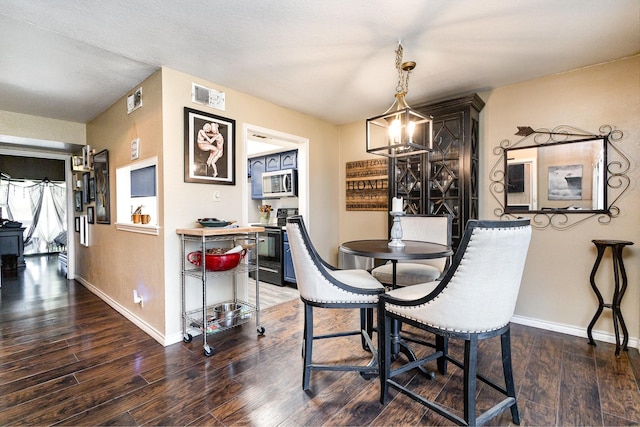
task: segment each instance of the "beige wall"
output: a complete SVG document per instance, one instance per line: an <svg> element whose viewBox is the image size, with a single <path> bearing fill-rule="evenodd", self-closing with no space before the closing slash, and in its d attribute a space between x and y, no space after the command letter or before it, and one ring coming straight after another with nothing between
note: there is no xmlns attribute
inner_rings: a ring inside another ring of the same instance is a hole
<svg viewBox="0 0 640 427"><path fill-rule="evenodd" d="M91 247L78 247L77 273L100 292L137 316L164 337L174 338L180 334L180 267L179 242L175 228L193 226L195 218L214 214L233 219L241 219L244 173L242 127L246 123L310 139L310 211L307 218L312 237L322 255L333 262L340 242L355 239L387 236L387 212L346 212L345 207L345 162L373 157L365 152L364 121L339 127L261 100L170 69L164 69L143 81L143 107L127 116L125 96L86 126L82 125L0 111L0 134L92 145L96 149L109 149L111 179L112 225L92 225ZM588 283L595 252L591 240L595 238L628 239L636 243L625 255L630 284L622 308L632 339L640 336L640 289L637 285L639 278L640 222L637 214L640 210L639 172L637 166L640 155L640 131L637 119L640 115L640 57L635 57L501 88L480 94L487 104L481 115L481 212L483 218L493 218L496 205L488 191L488 172L497 159L492 150L503 138L514 139L515 126L550 127L566 123L595 133L601 124L610 124L626 133L620 146L631 160L631 189L618 203L622 213L609 225L601 225L593 218L567 231L535 230L516 313L520 320L569 333L583 333L597 305ZM183 110L186 106L236 120L236 186L183 183ZM135 137L141 137L141 159L157 155L159 159L160 213L160 236L147 236L115 230L115 168L131 164L128 144ZM227 109L223 112L190 103L191 81L226 92ZM594 330L608 334L612 332L610 313L605 312ZM145 294L145 308L132 304L131 293L135 286ZM220 191L222 203L213 203L213 191ZM605 296L611 291L604 285ZM598 283L607 283L604 276Z"/></svg>
<svg viewBox="0 0 640 427"><path fill-rule="evenodd" d="M86 145L86 124L33 116L7 111L0 111L0 135L8 135L16 137L62 142L73 144Z"/></svg>
<svg viewBox="0 0 640 427"><path fill-rule="evenodd" d="M175 233L175 229L196 226L195 219L203 217L217 217L241 221L243 217L242 207L247 198L247 185L243 124L249 124L309 139L309 164L300 166L309 168L310 184L310 211L305 220L309 226L311 235L321 254L328 257L337 246L338 207L336 193L339 187L337 154L338 150L338 132L335 126L259 99L165 67L162 71L163 87L164 178L165 193L163 226L165 230L164 240L165 252L164 272L166 279L166 333L171 337L180 332L180 251L179 238ZM194 109L236 120L236 186L189 183L184 182L183 163L184 138L183 123L183 111L185 106ZM191 102L191 87L193 82L225 92L226 100L225 112ZM213 191L220 191L221 202L215 202L213 198ZM188 291L197 295L200 289ZM223 291L214 287L212 292Z"/></svg>
<svg viewBox="0 0 640 427"><path fill-rule="evenodd" d="M336 156L338 149L338 132L336 126L174 70L164 68L142 82L143 107L127 115L125 96L88 125L88 143L98 150L106 148L109 152L111 179L112 225L93 225L90 248L80 247L78 257L78 275L106 298L125 308L156 332L156 337L168 344L181 339L181 268L180 241L175 229L197 226L195 219L202 217L216 217L241 220L247 191L243 125L246 123L310 139L308 164L310 179L310 211L306 220L319 251L324 257L331 257L337 246L338 211L336 193L339 183ZM184 106L236 120L236 186L184 183ZM141 139L140 160L158 156L160 206L159 211L160 236L151 236L115 230L116 198L115 168L130 165L130 141L136 137ZM222 111L191 103L191 82L226 92L226 110ZM212 283L208 289L210 302L225 298L229 290L225 283ZM201 287L189 285L187 291L187 304L199 301ZM132 303L132 289L137 289L145 296L144 309ZM213 191L219 191L221 202L214 202Z"/></svg>
<svg viewBox="0 0 640 427"><path fill-rule="evenodd" d="M110 180L111 224L95 224L90 227L90 247L79 246L78 234L74 233L76 244L76 277L103 296L132 313L154 330L156 337L163 335L165 330L164 317L165 306L164 291L164 271L160 266L165 262L162 243L164 230L161 226L159 236L147 235L116 230L117 193L116 188L116 168L133 164L130 155L130 144L133 139L140 138L140 160L156 156L161 159L163 154L161 74L159 70L133 89L142 86L143 106L128 115L125 95L87 125L87 141L97 152L108 149ZM134 304L132 294L135 288L144 296L144 307ZM162 166L159 170L159 194L162 201ZM162 212L160 212L160 224L162 221Z"/></svg>
<svg viewBox="0 0 640 427"><path fill-rule="evenodd" d="M366 128L364 120L340 127L340 165L339 176L340 180L339 205L340 243L365 238L388 238L387 232L388 212L378 211L346 211L346 163L349 162L370 159L380 159L380 156L370 154L366 152Z"/></svg>
<svg viewBox="0 0 640 427"><path fill-rule="evenodd" d="M505 138L515 142L520 138L514 135L517 125L550 128L566 124L597 134L601 125L609 124L624 132L624 139L617 144L631 160L631 188L617 204L621 214L608 225L601 225L595 217L565 231L547 229L534 231L530 252L515 313L525 322L531 319L553 325L584 330L595 312L598 303L589 285L589 276L597 253L591 239L617 239L634 241L636 246L625 249L625 263L629 279L629 287L623 301L622 309L631 337L639 338L640 318L640 288L636 285L640 280L640 199L638 163L640 156L640 55L630 58L512 85L481 94L486 104L481 116L482 177L481 184L482 217L494 218L493 211L497 206L488 191L487 172L497 159L492 150ZM606 301L611 302L612 293L609 251L596 279ZM613 334L610 309L605 311L593 330Z"/></svg>
<svg viewBox="0 0 640 427"><path fill-rule="evenodd" d="M240 220L247 189L242 126L246 123L309 138L310 210L307 220L320 253L328 257L337 243L337 164L338 133L335 126L191 76L164 68L142 82L143 106L130 114L126 114L126 97L122 98L88 125L88 143L98 150L108 148L111 177L112 224L92 226L91 247L79 247L77 275L80 279L119 306L123 307L154 331L154 335L167 343L181 338L180 305L180 244L175 229L196 226L195 219L209 215ZM183 119L185 106L236 120L236 186L184 183L184 144ZM141 140L140 160L159 156L160 236L151 236L115 230L116 197L115 168L131 164L129 148L131 140L137 137ZM192 81L226 92L226 111L221 111L191 103L191 85ZM145 300L144 309L132 303L132 289L140 291ZM200 289L189 288L187 294L197 301ZM219 191L222 202L213 202L213 191ZM212 290L215 299L216 286Z"/></svg>
<svg viewBox="0 0 640 427"><path fill-rule="evenodd" d="M591 239L621 239L634 241L636 245L624 251L629 281L629 287L623 301L622 309L631 337L637 339L640 334L640 261L640 200L638 160L640 156L640 56L508 86L480 94L487 104L481 114L481 151L480 186L481 218L496 219L493 212L497 205L488 190L488 174L497 159L492 150L504 139L517 140L514 135L517 125L552 128L565 123L597 134L600 125L609 124L625 132L625 136L619 145L631 160L631 188L619 202L620 216L607 225L601 225L594 217L566 231L547 229L534 231L532 242L516 310L517 321L577 335L586 334L586 328L597 307L597 301L589 285L589 277L596 253ZM346 161L366 159L364 125L364 120L360 122L340 127L340 241L362 238L386 237L387 214L379 212L346 212L344 201L344 170ZM593 330L608 334L613 333L610 310L606 310ZM604 273L596 280L602 287L606 299L610 302L612 290ZM611 268L606 259L599 272L608 273Z"/></svg>

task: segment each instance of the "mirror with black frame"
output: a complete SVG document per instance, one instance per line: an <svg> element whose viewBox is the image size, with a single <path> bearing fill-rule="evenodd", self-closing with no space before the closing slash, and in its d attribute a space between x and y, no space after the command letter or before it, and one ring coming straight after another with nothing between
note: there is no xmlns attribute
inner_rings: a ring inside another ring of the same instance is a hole
<svg viewBox="0 0 640 427"><path fill-rule="evenodd" d="M608 209L607 200L607 156L608 142L606 137L592 138L551 143L533 146L506 148L503 155L504 167L504 213L513 214L530 212L535 213L606 213Z"/></svg>

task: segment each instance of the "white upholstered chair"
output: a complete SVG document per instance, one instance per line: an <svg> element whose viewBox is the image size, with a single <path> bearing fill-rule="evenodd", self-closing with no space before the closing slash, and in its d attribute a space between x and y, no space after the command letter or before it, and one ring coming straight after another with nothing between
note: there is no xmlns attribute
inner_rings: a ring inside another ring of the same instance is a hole
<svg viewBox="0 0 640 427"><path fill-rule="evenodd" d="M514 311L531 236L529 219L510 221L469 221L459 247L448 270L440 281L399 288L380 297L378 312L378 335L381 390L381 403L385 404L389 385L459 425L481 425L510 407L513 422L519 425L519 420L511 362L510 321ZM396 382L393 378L402 373L436 359L439 373L446 374L447 362L451 362L464 370L464 418L460 418L449 408L420 396L408 386ZM435 351L423 358L400 367L392 367L391 354L391 326L394 321L410 325L436 335ZM478 341L496 336L501 336L502 360L504 387L477 373ZM476 417L476 385L478 379L506 396L503 401ZM460 361L452 357L448 352L449 339L464 339L464 360Z"/></svg>
<svg viewBox="0 0 640 427"><path fill-rule="evenodd" d="M356 335L360 335L363 348L371 351L363 335L364 330L370 338L373 327L373 310L377 305L379 295L384 293L384 287L365 270L339 270L326 263L317 253L311 241L301 216L288 217L286 226L300 297L304 304L304 319L303 352L304 362L302 387L307 391L310 386L310 375L312 370L357 371L364 375L377 376L378 370L376 364L364 365L314 364L312 360L312 352L314 340ZM328 334L314 336L313 308L331 308L360 309L360 330L356 331L335 332Z"/></svg>
<svg viewBox="0 0 640 427"><path fill-rule="evenodd" d="M402 240L425 241L450 246L452 241L452 217L448 215L407 215L400 218L403 234ZM413 285L433 281L439 278L449 265L450 259L448 257L434 259L398 261L396 265L396 287ZM371 271L372 275L383 284L390 286L394 285L393 262L389 261L385 264L378 266Z"/></svg>

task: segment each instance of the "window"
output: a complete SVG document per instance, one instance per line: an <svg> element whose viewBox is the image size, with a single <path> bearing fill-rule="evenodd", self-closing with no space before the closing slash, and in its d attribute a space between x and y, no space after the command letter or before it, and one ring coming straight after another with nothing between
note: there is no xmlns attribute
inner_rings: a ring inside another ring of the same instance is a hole
<svg viewBox="0 0 640 427"><path fill-rule="evenodd" d="M116 169L117 221L116 225L119 230L158 235L158 211L157 180L157 156L149 159L142 160L133 164ZM141 217L133 214L140 213Z"/></svg>

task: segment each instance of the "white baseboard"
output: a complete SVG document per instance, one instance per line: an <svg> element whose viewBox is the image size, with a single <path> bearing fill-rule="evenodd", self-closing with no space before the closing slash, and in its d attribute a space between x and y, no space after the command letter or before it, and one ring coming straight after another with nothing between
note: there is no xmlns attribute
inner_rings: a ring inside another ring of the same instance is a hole
<svg viewBox="0 0 640 427"><path fill-rule="evenodd" d="M103 292L79 276L76 276L75 279L109 305L157 341L164 346L170 345L182 341L183 337L182 333L177 333L170 336L165 336L143 320ZM587 333L586 328L580 328L573 326L567 325L514 315L511 320L514 323L546 330L553 331L579 337L587 338ZM615 344L615 335L611 333L605 333L598 331L593 331L593 336L594 340ZM640 340L636 337L629 337L628 347L635 348L640 352Z"/></svg>
<svg viewBox="0 0 640 427"><path fill-rule="evenodd" d="M537 328L552 331L563 333L569 335L587 338L587 328L580 328L573 326L567 325L514 315L511 320L513 323L520 324ZM605 333L594 330L592 333L594 340L615 344L615 335L612 333ZM640 352L640 343L637 337L629 337L628 348L637 348Z"/></svg>
<svg viewBox="0 0 640 427"><path fill-rule="evenodd" d="M184 336L182 332L179 332L165 337L165 343L164 345L166 346L177 343L183 341Z"/></svg>
<svg viewBox="0 0 640 427"><path fill-rule="evenodd" d="M180 335L179 340L174 341L175 337L172 337L172 340L168 340L163 334L116 301L106 294L81 277L76 275L74 278L89 290L134 324L157 341L164 346L175 343L182 339L182 335Z"/></svg>

